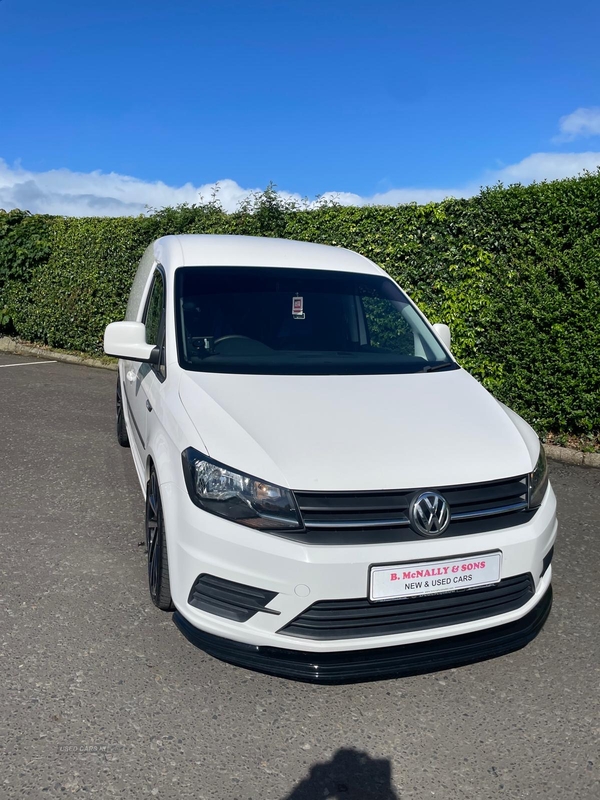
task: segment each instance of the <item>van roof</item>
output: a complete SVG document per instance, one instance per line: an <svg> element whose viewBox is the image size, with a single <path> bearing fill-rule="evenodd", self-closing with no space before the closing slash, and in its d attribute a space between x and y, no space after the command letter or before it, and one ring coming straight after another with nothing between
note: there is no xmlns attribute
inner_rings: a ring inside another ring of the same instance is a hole
<svg viewBox="0 0 600 800"><path fill-rule="evenodd" d="M382 269L366 258L355 252L339 247L292 240L250 236L228 235L187 234L166 236L154 241L154 258L169 272L181 266L229 266L286 267L308 268L374 274L386 274Z"/></svg>

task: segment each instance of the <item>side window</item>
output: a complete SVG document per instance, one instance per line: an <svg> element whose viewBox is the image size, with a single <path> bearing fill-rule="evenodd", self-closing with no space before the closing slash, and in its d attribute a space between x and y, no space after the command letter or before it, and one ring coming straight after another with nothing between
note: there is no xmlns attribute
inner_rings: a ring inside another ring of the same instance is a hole
<svg viewBox="0 0 600 800"><path fill-rule="evenodd" d="M148 300L144 319L146 331L146 343L158 346L161 350L161 357L157 369L162 376L166 375L164 353L164 322L165 296L163 276L161 272L156 271L154 277Z"/></svg>
<svg viewBox="0 0 600 800"><path fill-rule="evenodd" d="M414 337L411 327L398 309L387 299L368 297L363 297L362 300L366 323L368 327L369 339L368 343L371 348L381 349L385 351L393 351L407 355L415 355Z"/></svg>

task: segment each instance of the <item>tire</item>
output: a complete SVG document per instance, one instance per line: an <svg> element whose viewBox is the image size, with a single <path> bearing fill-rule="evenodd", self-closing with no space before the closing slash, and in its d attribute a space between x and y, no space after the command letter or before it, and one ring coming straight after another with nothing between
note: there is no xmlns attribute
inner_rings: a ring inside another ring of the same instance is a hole
<svg viewBox="0 0 600 800"><path fill-rule="evenodd" d="M155 606L164 611L174 611L170 590L169 571L164 520L159 485L156 473L152 466L147 486L146 501L146 545L148 560L148 583L151 598Z"/></svg>
<svg viewBox="0 0 600 800"><path fill-rule="evenodd" d="M116 421L117 437L119 444L123 447L129 447L130 445L125 421L123 407L120 378L117 378L116 403Z"/></svg>

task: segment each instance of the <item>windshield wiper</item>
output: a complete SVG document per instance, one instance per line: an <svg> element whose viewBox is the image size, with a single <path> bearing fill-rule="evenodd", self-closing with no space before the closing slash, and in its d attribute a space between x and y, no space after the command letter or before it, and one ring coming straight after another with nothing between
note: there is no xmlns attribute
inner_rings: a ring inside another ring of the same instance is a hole
<svg viewBox="0 0 600 800"><path fill-rule="evenodd" d="M455 366L455 362L444 362L440 364L429 365L431 366L426 366L419 372L430 372L439 370Z"/></svg>

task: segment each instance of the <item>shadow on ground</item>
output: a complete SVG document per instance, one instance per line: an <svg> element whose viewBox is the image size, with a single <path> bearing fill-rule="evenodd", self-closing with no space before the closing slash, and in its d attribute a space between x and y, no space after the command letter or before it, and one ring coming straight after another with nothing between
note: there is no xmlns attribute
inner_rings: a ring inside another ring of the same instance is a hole
<svg viewBox="0 0 600 800"><path fill-rule="evenodd" d="M324 800L400 800L391 783L392 769L389 759L372 759L367 753L352 749L339 749L330 761L314 765L311 769L309 775L296 786L283 800L314 800L318 798Z"/></svg>

